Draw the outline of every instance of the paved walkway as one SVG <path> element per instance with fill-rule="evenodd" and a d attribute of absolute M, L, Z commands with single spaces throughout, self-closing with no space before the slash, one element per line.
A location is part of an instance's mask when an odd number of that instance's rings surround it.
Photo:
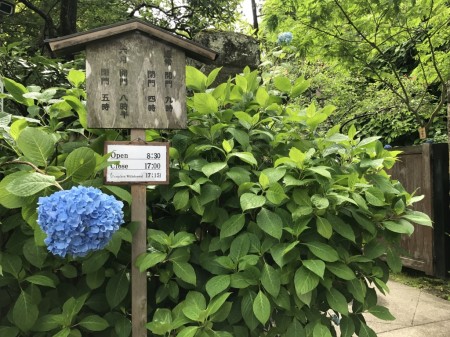
<path fill-rule="evenodd" d="M 391 292 L 386 296 L 380 294 L 378 300 L 378 304 L 388 307 L 390 311 L 397 319 L 393 321 L 382 321 L 371 315 L 366 316 L 367 323 L 378 335 L 378 337 L 450 337 L 450 302 L 427 293 L 422 290 L 401 284 L 396 282 L 391 281 L 387 284 Z"/>

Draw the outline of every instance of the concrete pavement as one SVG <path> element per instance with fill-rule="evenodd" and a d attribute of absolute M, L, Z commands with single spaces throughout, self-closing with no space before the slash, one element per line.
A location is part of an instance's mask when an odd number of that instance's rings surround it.
<path fill-rule="evenodd" d="M 387 284 L 391 292 L 386 296 L 380 294 L 378 298 L 378 304 L 387 307 L 396 318 L 394 321 L 383 321 L 371 315 L 366 315 L 367 324 L 377 333 L 378 337 L 450 337 L 450 302 L 427 293 L 422 290 L 391 281 Z"/>

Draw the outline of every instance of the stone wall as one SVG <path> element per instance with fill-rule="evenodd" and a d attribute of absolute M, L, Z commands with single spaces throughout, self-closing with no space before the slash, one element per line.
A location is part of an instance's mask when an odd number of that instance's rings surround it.
<path fill-rule="evenodd" d="M 245 66 L 249 66 L 252 70 L 257 69 L 260 63 L 260 57 L 259 42 L 253 37 L 238 33 L 230 32 L 205 31 L 198 34 L 194 37 L 194 41 L 199 43 L 215 51 L 219 54 L 217 59 L 209 64 L 200 63 L 189 59 L 188 63 L 196 67 L 206 74 L 212 70 L 219 67 L 223 67 L 215 83 L 226 82 L 230 77 L 232 78 L 237 74 L 242 72 Z"/>

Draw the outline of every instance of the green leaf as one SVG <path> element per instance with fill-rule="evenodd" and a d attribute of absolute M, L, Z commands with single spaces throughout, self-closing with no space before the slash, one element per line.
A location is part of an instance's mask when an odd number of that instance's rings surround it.
<path fill-rule="evenodd" d="M 181 330 L 178 332 L 177 337 L 194 337 L 199 329 L 201 327 L 197 326 L 188 326 L 186 327 L 185 327 Z"/>
<path fill-rule="evenodd" d="M 99 268 L 97 271 L 90 273 L 86 275 L 86 282 L 89 288 L 92 289 L 96 289 L 100 287 L 104 282 L 105 278 L 105 268 Z"/>
<path fill-rule="evenodd" d="M 327 214 L 327 218 L 328 220 L 331 224 L 335 232 L 336 232 L 343 237 L 351 241 L 351 242 L 355 242 L 356 238 L 355 239 L 355 234 L 353 230 L 351 225 L 345 222 L 340 218 L 337 216 L 331 214 Z"/>
<path fill-rule="evenodd" d="M 91 273 L 97 270 L 102 267 L 106 262 L 110 256 L 109 252 L 102 250 L 104 251 L 98 251 L 96 252 L 87 259 L 82 262 L 82 272 L 85 274 Z"/>
<path fill-rule="evenodd" d="M 333 232 L 333 228 L 332 226 L 326 218 L 323 218 L 318 216 L 316 219 L 317 232 L 323 237 L 327 239 L 328 239 L 332 236 Z"/>
<path fill-rule="evenodd" d="M 36 128 L 28 127 L 21 132 L 19 137 L 17 140 L 17 145 L 22 152 L 26 157 L 30 161 L 37 166 L 42 167 L 46 167 L 48 158 L 54 153 L 55 149 L 55 143 L 54 139 L 51 135 L 40 129 Z"/>
<path fill-rule="evenodd" d="M 102 331 L 109 327 L 109 326 L 108 322 L 104 319 L 97 315 L 89 315 L 81 320 L 78 324 L 84 328 L 90 331 Z"/>
<path fill-rule="evenodd" d="M 53 279 L 47 276 L 43 275 L 36 274 L 28 277 L 25 280 L 33 284 L 49 287 L 54 288 L 56 288 L 56 285 Z"/>
<path fill-rule="evenodd" d="M 382 223 L 385 228 L 393 232 L 403 234 L 412 235 L 414 231 L 414 227 L 411 223 L 407 221 L 402 219 L 398 219 L 397 221 L 393 221 L 387 220 L 389 221 L 383 221 Z"/>
<path fill-rule="evenodd" d="M 67 337 L 69 336 L 71 332 L 70 328 L 66 327 L 64 328 L 57 333 L 52 336 L 53 337 Z"/>
<path fill-rule="evenodd" d="M 172 314 L 171 310 L 167 309 L 165 309 L 157 308 L 154 314 L 153 319 L 151 322 L 146 325 L 149 330 L 153 333 L 159 335 L 163 335 L 171 331 L 172 329 L 171 324 L 172 326 Z"/>
<path fill-rule="evenodd" d="M 265 325 L 269 319 L 270 317 L 271 309 L 271 305 L 266 295 L 260 290 L 254 300 L 253 305 L 253 311 L 255 316 L 261 324 Z"/>
<path fill-rule="evenodd" d="M 0 336 L 5 337 L 17 337 L 20 331 L 17 327 L 9 326 L 0 326 Z"/>
<path fill-rule="evenodd" d="M 85 129 L 87 128 L 87 112 L 84 105 L 83 104 L 78 97 L 72 96 L 63 96 L 64 101 L 70 105 L 77 113 L 79 117 L 79 121 L 82 127 Z"/>
<path fill-rule="evenodd" d="M 327 262 L 334 262 L 338 260 L 339 256 L 336 250 L 330 246 L 326 244 L 320 242 L 314 241 L 306 243 L 302 243 L 307 246 L 310 251 L 317 257 Z"/>
<path fill-rule="evenodd" d="M 344 295 L 336 289 L 334 288 L 330 288 L 326 293 L 326 298 L 328 303 L 333 310 L 345 316 L 348 316 L 349 312 L 348 311 L 348 303 Z"/>
<path fill-rule="evenodd" d="M 7 188 L 9 184 L 17 178 L 19 178 L 29 174 L 29 172 L 25 171 L 19 171 L 8 175 L 3 178 L 0 182 L 0 204 L 6 208 L 11 209 L 22 207 L 30 202 L 29 198 L 25 197 L 20 197 L 16 195 L 9 192 Z"/>
<path fill-rule="evenodd" d="M 208 314 L 208 316 L 212 315 L 219 311 L 224 304 L 225 302 L 231 294 L 230 292 L 226 293 L 225 293 L 213 298 L 209 304 L 206 310 Z"/>
<path fill-rule="evenodd" d="M 201 205 L 205 205 L 212 201 L 213 201 L 217 200 L 220 196 L 222 192 L 222 190 L 220 186 L 209 184 L 204 184 L 206 185 L 202 185 L 200 194 L 199 198 Z"/>
<path fill-rule="evenodd" d="M 139 256 L 136 260 L 136 266 L 139 268 L 140 272 L 143 272 L 150 268 L 151 268 L 165 260 L 168 254 L 157 251 L 153 251 L 149 253 L 145 253 Z"/>
<path fill-rule="evenodd" d="M 1 256 L 0 254 L 3 271 L 4 272 L 9 273 L 17 279 L 19 278 L 19 274 L 22 269 L 22 264 L 23 266 L 22 260 L 19 255 L 12 255 L 3 252 Z"/>
<path fill-rule="evenodd" d="M 252 291 L 248 291 L 244 296 L 241 303 L 241 310 L 243 319 L 247 326 L 250 330 L 254 330 L 258 325 L 258 320 L 256 317 L 254 313 L 253 307 L 256 296 L 256 295 L 257 294 Z"/>
<path fill-rule="evenodd" d="M 364 303 L 367 291 L 367 287 L 365 281 L 360 279 L 354 279 L 348 282 L 347 283 L 347 288 L 349 292 L 353 295 L 354 299 L 361 303 Z"/>
<path fill-rule="evenodd" d="M 313 330 L 313 334 L 312 337 L 332 337 L 331 333 L 327 327 L 326 326 L 319 323 L 317 324 L 316 324 Z"/>
<path fill-rule="evenodd" d="M 131 193 L 125 189 L 121 187 L 117 186 L 109 185 L 104 185 L 103 187 L 111 192 L 121 200 L 125 202 L 129 205 L 131 205 L 132 200 Z"/>
<path fill-rule="evenodd" d="M 310 81 L 308 80 L 304 80 L 303 78 L 299 78 L 292 89 L 291 94 L 290 96 L 293 98 L 297 97 L 303 93 L 308 89 L 310 85 Z"/>
<path fill-rule="evenodd" d="M 336 262 L 332 263 L 328 263 L 326 264 L 326 268 L 335 275 L 342 279 L 349 281 L 355 279 L 356 277 L 355 273 L 354 272 L 350 267 L 345 264 L 341 262 Z"/>
<path fill-rule="evenodd" d="M 172 261 L 173 265 L 173 270 L 176 276 L 185 282 L 191 284 L 195 286 L 196 284 L 196 274 L 194 269 L 191 264 L 190 264 L 186 262 L 182 262 Z"/>
<path fill-rule="evenodd" d="M 285 194 L 284 189 L 279 183 L 272 183 L 269 188 L 266 192 L 266 196 L 267 200 L 275 205 L 279 205 L 285 200 L 289 197 Z"/>
<path fill-rule="evenodd" d="M 266 291 L 275 298 L 277 297 L 280 291 L 281 283 L 280 275 L 280 271 L 278 271 L 267 263 L 264 263 L 262 272 L 261 277 L 261 283 Z"/>
<path fill-rule="evenodd" d="M 330 172 L 327 170 L 331 169 L 328 167 L 322 166 L 319 166 L 315 167 L 311 167 L 306 170 L 310 171 L 319 174 L 319 175 L 324 177 L 330 179 L 332 178 Z"/>
<path fill-rule="evenodd" d="M 218 112 L 218 103 L 217 101 L 212 94 L 208 93 L 195 93 L 193 99 L 193 108 L 195 109 L 196 113 L 196 114 L 203 115 L 213 114 Z"/>
<path fill-rule="evenodd" d="M 385 202 L 383 193 L 379 190 L 375 188 L 369 188 L 369 189 L 365 191 L 365 196 L 367 200 L 368 203 L 374 206 L 378 206 L 381 207 L 385 205 Z"/>
<path fill-rule="evenodd" d="M 395 249 L 391 247 L 390 246 L 387 250 L 386 260 L 388 264 L 388 265 L 394 273 L 397 273 L 401 271 L 402 267 L 402 263 L 400 257 L 400 255 L 398 249 Z"/>
<path fill-rule="evenodd" d="M 206 82 L 206 87 L 209 87 L 216 79 L 218 75 L 222 68 L 223 67 L 219 67 L 212 70 L 208 75 Z"/>
<path fill-rule="evenodd" d="M 318 286 L 319 282 L 319 277 L 308 269 L 302 266 L 295 272 L 294 279 L 295 289 L 298 296 L 300 299 L 300 296 L 305 294 L 313 290 Z"/>
<path fill-rule="evenodd" d="M 106 286 L 106 298 L 109 305 L 111 309 L 117 307 L 124 299 L 128 293 L 129 289 L 129 282 L 127 274 L 125 269 L 124 269 L 111 277 Z"/>
<path fill-rule="evenodd" d="M 48 255 L 48 251 L 43 247 L 38 246 L 35 244 L 35 240 L 31 238 L 31 239 L 27 240 L 23 247 L 23 253 L 28 262 L 29 262 L 33 265 L 38 268 L 42 268 L 46 259 Z"/>
<path fill-rule="evenodd" d="M 76 149 L 69 154 L 66 159 L 64 164 L 67 170 L 66 173 L 67 177 L 71 177 L 76 182 L 81 182 L 93 176 L 95 172 L 96 162 L 95 152 L 91 149 L 86 147 L 82 147 Z"/>
<path fill-rule="evenodd" d="M 257 162 L 255 158 L 252 153 L 248 152 L 232 152 L 234 153 L 229 153 L 227 156 L 227 160 L 232 157 L 237 157 L 241 159 L 243 161 L 251 165 L 257 166 Z"/>
<path fill-rule="evenodd" d="M 39 312 L 37 305 L 33 303 L 32 297 L 22 290 L 15 303 L 12 312 L 12 318 L 14 323 L 20 330 L 25 332 L 30 330 L 33 326 L 38 318 Z"/>
<path fill-rule="evenodd" d="M 203 166 L 201 170 L 208 178 L 212 175 L 219 172 L 228 166 L 226 162 L 215 162 L 213 163 L 209 163 Z"/>
<path fill-rule="evenodd" d="M 201 71 L 194 67 L 190 66 L 186 66 L 186 85 L 188 89 L 194 90 L 198 92 L 202 92 L 206 90 L 207 77 Z"/>
<path fill-rule="evenodd" d="M 173 203 L 176 210 L 180 210 L 183 209 L 189 205 L 189 191 L 188 189 L 184 189 L 180 191 L 179 191 L 174 195 L 173 199 Z"/>
<path fill-rule="evenodd" d="M 30 106 L 34 105 L 34 100 L 29 98 L 25 98 L 23 95 L 27 93 L 28 93 L 28 91 L 22 84 L 18 83 L 11 79 L 3 77 L 1 80 L 3 81 L 4 86 L 8 92 L 16 101 L 27 106 Z"/>
<path fill-rule="evenodd" d="M 354 335 L 355 331 L 355 326 L 353 321 L 351 317 L 347 317 L 343 316 L 341 319 L 340 323 L 341 337 L 351 337 Z"/>
<path fill-rule="evenodd" d="M 40 173 L 34 172 L 19 177 L 10 182 L 7 187 L 8 191 L 13 194 L 20 197 L 24 197 L 31 196 L 50 186 L 55 185 L 56 180 L 54 176 L 45 175 Z"/>
<path fill-rule="evenodd" d="M 79 70 L 71 69 L 68 74 L 67 78 L 68 80 L 74 87 L 79 88 L 84 82 L 86 78 L 86 76 L 84 72 Z"/>
<path fill-rule="evenodd" d="M 283 228 L 283 223 L 281 218 L 277 213 L 272 212 L 265 208 L 262 208 L 259 212 L 256 219 L 257 225 L 265 232 L 271 236 L 279 240 L 281 239 Z"/>
<path fill-rule="evenodd" d="M 220 233 L 220 239 L 223 239 L 232 236 L 236 234 L 244 227 L 245 223 L 245 215 L 243 214 L 238 214 L 232 216 L 222 224 L 222 225 Z"/>
<path fill-rule="evenodd" d="M 325 209 L 329 207 L 329 200 L 326 198 L 318 194 L 316 194 L 311 197 L 311 201 L 315 208 L 320 209 Z"/>
<path fill-rule="evenodd" d="M 218 275 L 209 279 L 206 284 L 206 290 L 211 299 L 212 298 L 218 294 L 219 294 L 224 291 L 229 287 L 231 279 L 230 275 Z"/>
<path fill-rule="evenodd" d="M 261 207 L 265 204 L 266 200 L 266 198 L 265 197 L 260 195 L 256 195 L 252 193 L 244 193 L 240 198 L 240 203 L 241 207 L 244 212 L 247 210 Z"/>
<path fill-rule="evenodd" d="M 285 93 L 290 93 L 292 88 L 291 82 L 290 82 L 289 78 L 288 78 L 284 76 L 278 76 L 274 78 L 274 84 L 277 89 Z"/>
<path fill-rule="evenodd" d="M 403 218 L 418 224 L 428 226 L 432 226 L 432 221 L 427 214 L 421 212 L 409 210 L 407 213 L 402 216 L 402 218 Z"/>
<path fill-rule="evenodd" d="M 377 337 L 377 335 L 371 328 L 367 326 L 367 324 L 361 321 L 360 322 L 360 327 L 358 335 L 358 337 Z"/>
<path fill-rule="evenodd" d="M 390 313 L 389 309 L 383 306 L 377 305 L 374 306 L 368 309 L 368 312 L 375 316 L 376 317 L 383 320 L 387 320 L 390 321 L 395 320 L 395 317 Z"/>
<path fill-rule="evenodd" d="M 302 261 L 303 265 L 304 266 L 318 276 L 323 279 L 325 270 L 325 263 L 321 260 L 313 259 L 309 259 L 311 260 L 304 260 Z"/>

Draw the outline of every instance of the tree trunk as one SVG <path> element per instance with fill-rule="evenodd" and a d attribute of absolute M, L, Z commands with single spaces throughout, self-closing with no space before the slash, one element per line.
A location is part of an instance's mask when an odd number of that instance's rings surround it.
<path fill-rule="evenodd" d="M 255 34 L 258 34 L 259 29 L 258 18 L 257 11 L 257 7 L 256 0 L 251 0 L 252 8 L 253 23 L 253 27 L 255 30 Z"/>
<path fill-rule="evenodd" d="M 78 0 L 61 0 L 60 19 L 59 35 L 62 36 L 69 35 L 77 32 L 76 24 L 77 18 L 77 10 Z"/>

